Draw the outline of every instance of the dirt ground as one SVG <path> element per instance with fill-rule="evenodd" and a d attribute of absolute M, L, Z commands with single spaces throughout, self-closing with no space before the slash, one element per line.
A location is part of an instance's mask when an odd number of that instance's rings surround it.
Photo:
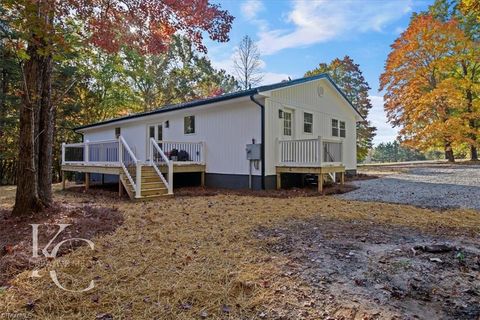
<path fill-rule="evenodd" d="M 183 189 L 174 198 L 143 202 L 135 202 L 119 198 L 114 191 L 92 189 L 87 194 L 78 189 L 60 192 L 57 185 L 55 195 L 56 202 L 80 209 L 87 205 L 99 209 L 91 212 L 95 217 L 105 211 L 101 208 L 114 208 L 122 215 L 123 223 L 112 232 L 94 235 L 95 251 L 83 246 L 47 264 L 40 271 L 57 270 L 63 283 L 70 288 L 84 288 L 91 280 L 95 280 L 95 289 L 82 293 L 65 292 L 54 285 L 49 277 L 32 278 L 27 270 L 0 287 L 0 319 L 158 319 L 478 319 L 480 315 L 479 285 L 480 281 L 478 237 L 480 233 L 480 215 L 478 211 L 463 209 L 437 211 L 404 205 L 341 200 L 333 196 L 314 196 L 293 190 L 270 194 L 230 193 L 218 190 Z M 14 188 L 0 186 L 0 209 L 9 210 L 13 204 Z"/>
<path fill-rule="evenodd" d="M 368 221 L 346 222 L 320 217 L 306 220 L 293 220 L 276 229 L 262 227 L 257 229 L 256 236 L 269 242 L 264 248 L 273 254 L 280 254 L 289 258 L 289 263 L 284 265 L 283 272 L 300 277 L 314 288 L 306 306 L 325 311 L 320 316 L 329 316 L 333 314 L 335 318 L 356 319 L 480 319 L 480 249 L 478 245 L 478 233 L 467 233 L 461 234 L 442 228 L 425 232 L 406 227 L 395 227 L 378 224 Z M 287 318 L 296 318 L 298 314 L 286 313 Z M 308 315 L 308 307 L 304 314 Z"/>

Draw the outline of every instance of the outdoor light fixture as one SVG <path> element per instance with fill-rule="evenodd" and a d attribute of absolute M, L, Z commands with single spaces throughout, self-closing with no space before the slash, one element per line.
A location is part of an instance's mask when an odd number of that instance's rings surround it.
<path fill-rule="evenodd" d="M 164 122 L 166 123 L 164 124 L 165 126 L 165 128 L 169 128 L 169 121 L 168 120 Z"/>
<path fill-rule="evenodd" d="M 283 110 L 279 110 L 279 117 L 280 119 L 283 118 L 283 112 L 284 114 Z"/>

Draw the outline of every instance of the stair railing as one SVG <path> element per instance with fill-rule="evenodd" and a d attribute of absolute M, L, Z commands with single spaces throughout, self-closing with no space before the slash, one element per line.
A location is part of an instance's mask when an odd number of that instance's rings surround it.
<path fill-rule="evenodd" d="M 155 140 L 154 138 L 150 138 L 150 163 L 167 188 L 168 190 L 168 194 L 173 194 L 173 162 L 165 154 L 162 149 Z M 160 166 L 167 168 L 167 179 L 164 175 L 160 169 Z"/>
<path fill-rule="evenodd" d="M 119 136 L 118 140 L 119 144 L 119 160 L 122 168 L 126 176 L 130 183 L 133 187 L 135 191 L 135 198 L 141 198 L 141 164 L 136 157 L 123 137 Z"/>

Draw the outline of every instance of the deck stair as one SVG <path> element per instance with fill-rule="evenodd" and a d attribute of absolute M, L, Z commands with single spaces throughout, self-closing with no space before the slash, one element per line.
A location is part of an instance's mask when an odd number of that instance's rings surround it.
<path fill-rule="evenodd" d="M 120 178 L 125 189 L 127 193 L 131 199 L 148 199 L 169 196 L 167 188 L 153 167 L 149 165 L 142 165 L 141 168 L 141 188 L 140 197 L 135 197 L 135 191 L 129 180 L 123 172 L 121 173 Z"/>

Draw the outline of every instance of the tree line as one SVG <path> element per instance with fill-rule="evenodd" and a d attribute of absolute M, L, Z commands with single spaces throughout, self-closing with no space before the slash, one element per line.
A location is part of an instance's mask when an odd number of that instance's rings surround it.
<path fill-rule="evenodd" d="M 452 162 L 455 160 L 455 150 L 468 148 L 471 160 L 478 160 L 478 148 L 480 144 L 480 19 L 478 2 L 467 0 L 436 0 L 427 11 L 414 14 L 407 29 L 399 36 L 391 46 L 392 50 L 387 59 L 384 72 L 380 78 L 380 89 L 384 91 L 385 109 L 389 122 L 400 128 L 399 137 L 403 145 L 425 151 L 440 148 L 444 150 L 445 158 Z"/>

